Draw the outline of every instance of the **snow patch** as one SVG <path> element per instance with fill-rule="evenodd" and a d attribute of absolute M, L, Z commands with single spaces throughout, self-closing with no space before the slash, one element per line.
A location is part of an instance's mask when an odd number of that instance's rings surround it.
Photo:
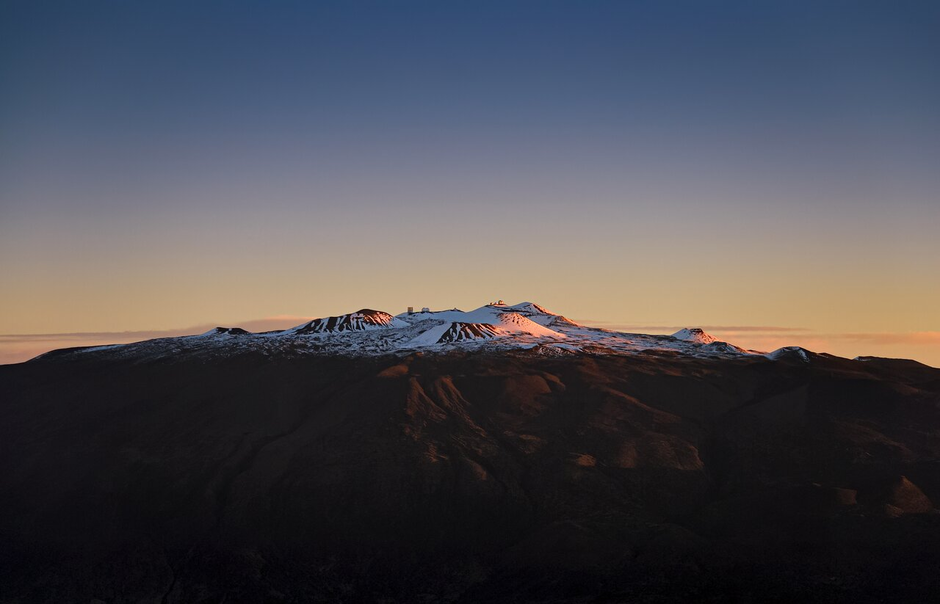
<path fill-rule="evenodd" d="M 671 335 L 674 338 L 685 341 L 700 344 L 710 344 L 718 341 L 717 338 L 709 334 L 700 328 L 685 328 Z"/>

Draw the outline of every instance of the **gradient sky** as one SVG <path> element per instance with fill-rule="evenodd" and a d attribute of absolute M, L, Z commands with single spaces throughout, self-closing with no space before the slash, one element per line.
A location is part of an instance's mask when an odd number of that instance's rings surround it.
<path fill-rule="evenodd" d="M 182 333 L 208 325 L 272 318 L 275 323 L 372 307 L 400 313 L 407 305 L 472 308 L 497 298 L 535 301 L 583 323 L 654 331 L 689 325 L 709 326 L 741 345 L 803 344 L 818 351 L 910 357 L 940 365 L 940 2 L 671 2 L 46 2 L 29 0 L 0 3 L 0 363 L 20 360 L 62 340 L 117 341 L 122 331 Z"/>

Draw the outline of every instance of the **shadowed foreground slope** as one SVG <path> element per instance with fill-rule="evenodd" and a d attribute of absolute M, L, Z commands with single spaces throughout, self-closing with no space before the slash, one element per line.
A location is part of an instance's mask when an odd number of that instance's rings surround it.
<path fill-rule="evenodd" d="M 0 368 L 0 597 L 5 601 L 209 602 L 228 601 L 433 601 L 648 602 L 672 599 L 779 601 L 918 601 L 940 591 L 940 445 L 940 372 L 912 362 L 836 359 L 697 359 L 666 355 L 542 357 L 533 353 L 507 352 L 379 358 L 273 358 L 245 354 L 231 358 L 150 360 L 69 355 Z"/>

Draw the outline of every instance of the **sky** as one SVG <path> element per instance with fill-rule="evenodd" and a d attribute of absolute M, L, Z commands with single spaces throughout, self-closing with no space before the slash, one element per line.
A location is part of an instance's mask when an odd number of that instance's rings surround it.
<path fill-rule="evenodd" d="M 472 309 L 494 299 L 534 301 L 585 324 L 653 333 L 700 325 L 734 343 L 764 350 L 788 343 L 835 354 L 905 357 L 940 365 L 940 2 L 791 1 L 447 2 L 59 2 L 4 0 L 0 13 L 0 363 L 18 362 L 51 348 L 196 332 L 215 325 L 282 326 L 368 307 L 401 313 L 407 306 Z"/>

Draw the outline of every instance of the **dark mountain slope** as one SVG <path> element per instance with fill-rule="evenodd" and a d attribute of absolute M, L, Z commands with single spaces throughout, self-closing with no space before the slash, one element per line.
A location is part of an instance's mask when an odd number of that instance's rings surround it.
<path fill-rule="evenodd" d="M 659 601 L 671 599 L 770 601 L 923 601 L 940 587 L 940 405 L 940 370 L 879 360 L 851 361 L 832 357 L 771 361 L 765 358 L 697 359 L 666 354 L 549 356 L 512 352 L 367 358 L 239 356 L 185 361 L 56 356 L 0 369 L 0 576 L 3 601 L 427 601 Z"/>

